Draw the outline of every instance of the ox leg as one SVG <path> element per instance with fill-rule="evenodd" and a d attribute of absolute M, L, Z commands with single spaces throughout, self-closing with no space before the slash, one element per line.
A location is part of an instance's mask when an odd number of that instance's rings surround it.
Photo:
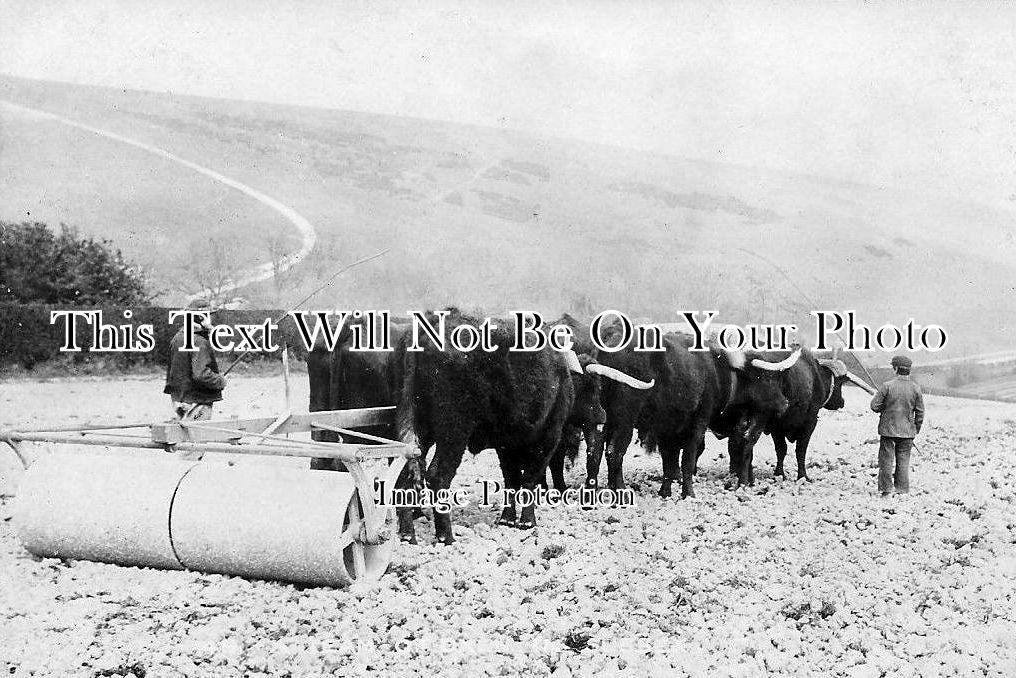
<path fill-rule="evenodd" d="M 633 431 L 627 428 L 623 431 L 619 431 L 611 439 L 606 452 L 608 475 L 608 486 L 613 490 L 623 490 L 625 486 L 623 475 L 623 460 L 627 449 L 631 442 L 633 435 Z"/>
<path fill-rule="evenodd" d="M 754 445 L 756 445 L 764 430 L 764 420 L 752 418 L 746 421 L 746 425 L 743 429 L 743 433 L 736 436 L 741 438 L 740 444 L 742 449 L 739 479 L 740 484 L 754 485 L 753 458 Z"/>
<path fill-rule="evenodd" d="M 396 482 L 396 488 L 411 494 L 418 500 L 424 488 L 424 483 L 426 476 L 426 447 L 421 447 L 421 455 L 417 458 L 408 460 Z M 411 507 L 396 507 L 399 535 L 402 540 L 412 544 L 417 544 L 414 520 L 423 513 L 419 506 Z"/>
<path fill-rule="evenodd" d="M 567 488 L 564 477 L 564 466 L 566 441 L 562 441 L 551 460 L 549 465 L 553 486 L 558 492 L 564 492 Z M 546 487 L 546 481 L 544 477 L 544 484 Z"/>
<path fill-rule="evenodd" d="M 587 449 L 586 461 L 587 469 L 586 487 L 594 491 L 598 489 L 598 477 L 605 446 L 607 442 L 613 439 L 615 428 L 607 425 L 602 435 L 598 436 L 591 448 Z"/>
<path fill-rule="evenodd" d="M 466 443 L 442 442 L 437 445 L 435 455 L 427 471 L 428 486 L 432 491 L 437 502 L 439 493 L 446 495 L 459 466 L 466 447 Z M 437 540 L 449 545 L 454 543 L 450 506 L 447 512 L 440 512 L 436 506 L 434 512 L 435 534 Z"/>
<path fill-rule="evenodd" d="M 730 436 L 727 441 L 729 462 L 729 467 L 728 471 L 729 475 L 736 477 L 740 473 L 741 457 L 743 453 L 743 447 L 742 442 L 734 436 Z"/>
<path fill-rule="evenodd" d="M 564 476 L 565 459 L 576 459 L 582 438 L 585 432 L 582 428 L 570 425 L 566 425 L 562 433 L 561 438 L 550 460 L 549 467 L 554 489 L 562 493 L 568 489 Z M 586 434 L 587 439 L 590 434 Z"/>
<path fill-rule="evenodd" d="M 531 499 L 522 508 L 520 516 L 516 526 L 520 529 L 531 529 L 536 527 L 536 509 L 537 497 L 536 488 L 540 479 L 545 479 L 548 465 L 552 459 L 559 450 L 563 452 L 566 438 L 561 425 L 550 429 L 539 446 L 521 450 L 518 458 L 524 461 L 521 482 L 522 488 L 530 491 Z M 565 400 L 559 399 L 556 408 L 559 423 L 564 421 L 571 406 L 571 397 Z M 563 485 L 563 467 L 561 480 Z"/>
<path fill-rule="evenodd" d="M 796 441 L 797 475 L 798 480 L 803 479 L 809 482 L 811 481 L 806 472 L 806 458 L 809 442 L 815 427 L 813 423 L 810 427 L 803 431 Z"/>
<path fill-rule="evenodd" d="M 740 485 L 740 481 L 741 469 L 743 464 L 744 448 L 745 447 L 743 439 L 735 435 L 728 437 L 727 443 L 729 460 L 729 474 L 727 479 L 724 484 L 726 489 L 734 489 Z"/>
<path fill-rule="evenodd" d="M 705 450 L 705 437 L 703 436 L 696 454 L 695 461 L 695 466 L 694 473 L 697 477 L 698 471 L 698 462 Z"/>
<path fill-rule="evenodd" d="M 516 527 L 520 529 L 533 529 L 536 525 L 536 488 L 540 478 L 545 478 L 548 464 L 551 455 L 541 450 L 521 450 L 525 463 L 522 469 L 521 485 L 522 489 L 528 490 L 532 499 L 522 506 Z M 554 441 L 554 445 L 549 448 L 551 450 L 555 449 L 557 441 Z"/>
<path fill-rule="evenodd" d="M 309 386 L 309 412 L 337 409 L 341 407 L 335 394 L 335 373 L 338 359 L 338 355 L 326 350 L 322 345 L 311 348 L 306 357 Z M 321 430 L 312 430 L 311 439 L 315 441 L 330 442 L 340 442 L 340 436 L 336 432 Z M 344 467 L 332 469 L 328 464 L 329 459 L 322 459 L 323 466 L 311 467 L 329 470 L 344 470 Z"/>
<path fill-rule="evenodd" d="M 398 521 L 398 529 L 401 540 L 411 544 L 417 544 L 418 542 L 415 530 L 413 515 L 413 509 L 405 507 L 398 507 L 396 510 Z"/>
<path fill-rule="evenodd" d="M 784 478 L 785 476 L 784 461 L 787 451 L 787 442 L 785 437 L 781 431 L 774 431 L 772 435 L 777 458 L 777 463 L 774 476 Z"/>
<path fill-rule="evenodd" d="M 417 464 L 413 472 L 413 486 L 420 495 L 425 486 L 427 466 L 426 458 L 427 454 L 421 447 L 421 456 L 416 459 Z M 419 518 L 425 517 L 426 513 L 421 506 L 412 507 L 412 517 L 414 521 Z"/>
<path fill-rule="evenodd" d="M 704 440 L 705 428 L 696 428 L 684 441 L 681 448 L 682 498 L 695 498 L 693 486 L 694 477 L 696 470 L 698 457 L 704 447 Z"/>
<path fill-rule="evenodd" d="M 672 482 L 680 477 L 680 445 L 670 440 L 664 440 L 660 439 L 658 447 L 661 455 L 663 467 L 663 478 L 659 492 L 659 496 L 663 498 L 668 498 L 672 496 Z"/>
<path fill-rule="evenodd" d="M 596 497 L 598 490 L 598 476 L 600 464 L 603 454 L 605 441 L 610 439 L 613 430 L 604 426 L 595 430 L 586 432 L 586 454 L 587 476 L 581 496 L 581 506 L 583 510 L 592 510 L 595 506 L 595 501 L 586 502 L 586 497 Z"/>
<path fill-rule="evenodd" d="M 514 527 L 517 522 L 517 515 L 515 503 L 515 493 L 520 489 L 522 481 L 522 470 L 518 462 L 517 451 L 498 448 L 497 452 L 506 490 L 504 503 L 501 514 L 497 522 L 499 524 Z"/>
<path fill-rule="evenodd" d="M 753 462 L 753 452 L 754 444 L 749 441 L 742 441 L 740 444 L 740 461 L 737 486 L 749 485 L 754 485 Z"/>

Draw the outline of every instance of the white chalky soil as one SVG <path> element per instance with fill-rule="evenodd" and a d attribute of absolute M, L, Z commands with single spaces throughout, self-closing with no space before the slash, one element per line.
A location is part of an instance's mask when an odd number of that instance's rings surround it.
<path fill-rule="evenodd" d="M 657 499 L 660 460 L 633 446 L 626 459 L 626 477 L 636 489 L 637 508 L 543 509 L 533 533 L 493 526 L 496 509 L 470 507 L 455 514 L 457 543 L 450 547 L 430 545 L 431 522 L 416 523 L 424 545 L 398 547 L 390 572 L 377 584 L 339 591 L 230 577 L 35 558 L 23 550 L 11 528 L 12 497 L 20 474 L 14 455 L 0 451 L 0 555 L 0 673 L 8 675 L 135 675 L 160 676 L 285 675 L 551 675 L 555 676 L 672 675 L 1013 676 L 1016 667 L 1016 406 L 927 397 L 928 425 L 914 456 L 911 497 L 885 500 L 875 497 L 875 416 L 867 411 L 867 396 L 851 389 L 846 411 L 823 414 L 809 457 L 810 485 L 772 479 L 772 443 L 764 439 L 756 452 L 757 485 L 749 492 L 724 491 L 725 447 L 711 437 L 696 485 L 697 503 Z M 4 383 L 0 389 L 0 426 L 26 427 L 94 421 L 152 421 L 166 418 L 169 405 L 158 378 Z M 264 416 L 284 409 L 279 379 L 234 378 L 216 415 Z M 477 478 L 499 479 L 496 456 L 490 451 L 463 461 L 456 483 L 472 488 Z M 294 409 L 306 409 L 306 377 L 295 379 Z M 580 483 L 585 463 L 581 456 L 568 481 Z M 791 449 L 786 466 L 792 476 L 796 467 Z"/>

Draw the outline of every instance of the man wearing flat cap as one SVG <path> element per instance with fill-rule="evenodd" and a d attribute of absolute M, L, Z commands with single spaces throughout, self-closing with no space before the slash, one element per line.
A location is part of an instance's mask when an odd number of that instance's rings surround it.
<path fill-rule="evenodd" d="M 924 406 L 922 392 L 917 383 L 911 380 L 910 374 L 912 362 L 907 356 L 895 356 L 890 362 L 897 376 L 883 384 L 873 397 L 870 405 L 872 410 L 880 414 L 878 433 L 880 438 L 878 488 L 883 497 L 890 495 L 894 489 L 898 493 L 909 493 L 909 467 L 913 440 L 920 431 L 924 420 Z"/>
<path fill-rule="evenodd" d="M 193 343 L 196 350 L 190 351 L 181 350 L 185 343 L 186 321 L 171 341 L 164 393 L 170 395 L 175 417 L 179 420 L 208 420 L 212 418 L 213 403 L 221 400 L 226 381 L 219 371 L 216 359 L 208 338 L 212 328 L 211 315 L 214 310 L 209 302 L 199 299 L 188 303 L 187 311 L 202 311 L 201 326 L 193 333 Z M 187 459 L 201 459 L 200 453 L 185 453 L 180 456 Z"/>

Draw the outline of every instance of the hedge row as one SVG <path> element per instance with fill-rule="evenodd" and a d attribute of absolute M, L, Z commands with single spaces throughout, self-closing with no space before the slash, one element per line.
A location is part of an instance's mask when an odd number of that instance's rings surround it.
<path fill-rule="evenodd" d="M 125 320 L 122 307 L 94 307 L 70 308 L 65 306 L 33 305 L 0 303 L 0 368 L 19 365 L 29 369 L 41 363 L 61 358 L 83 363 L 100 358 L 121 367 L 148 365 L 165 365 L 168 359 L 170 341 L 183 322 L 178 318 L 172 326 L 168 321 L 169 312 L 178 309 L 163 307 L 131 308 L 132 317 Z M 76 341 L 83 351 L 74 353 L 61 351 L 65 338 L 65 320 L 50 323 L 51 311 L 87 311 L 98 310 L 103 312 L 102 322 L 107 325 L 129 325 L 135 333 L 142 324 L 152 324 L 154 349 L 144 352 L 94 352 L 89 350 L 92 344 L 93 327 L 80 319 L 77 323 Z M 276 319 L 285 312 L 275 310 L 224 310 L 216 313 L 215 323 L 228 325 L 247 324 L 263 324 L 267 318 Z M 303 358 L 307 352 L 291 318 L 287 317 L 279 325 L 277 343 L 281 345 L 285 339 L 292 357 Z M 250 360 L 281 360 L 281 351 L 251 355 Z M 222 361 L 231 361 L 239 356 L 237 352 L 219 354 Z"/>

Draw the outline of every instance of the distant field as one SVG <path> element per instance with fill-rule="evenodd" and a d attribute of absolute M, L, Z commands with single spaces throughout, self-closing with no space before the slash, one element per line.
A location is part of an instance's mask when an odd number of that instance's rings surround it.
<path fill-rule="evenodd" d="M 1016 375 L 1010 374 L 1005 376 L 966 384 L 956 389 L 957 394 L 978 398 L 1016 402 Z"/>
<path fill-rule="evenodd" d="M 46 110 L 151 143 L 247 183 L 296 209 L 315 225 L 320 240 L 314 254 L 275 285 L 264 284 L 243 292 L 255 304 L 291 303 L 319 284 L 341 264 L 385 247 L 394 248 L 385 258 L 357 270 L 314 299 L 312 306 L 404 309 L 455 304 L 497 312 L 514 307 L 547 311 L 615 308 L 667 321 L 681 308 L 719 308 L 722 321 L 809 322 L 807 296 L 826 309 L 855 309 L 866 324 L 940 323 L 950 329 L 951 347 L 935 358 L 1012 347 L 1016 302 L 1016 242 L 1013 214 L 976 205 L 815 178 L 676 158 L 497 130 L 385 116 L 122 91 L 0 78 L 0 99 Z M 138 152 L 70 130 L 0 116 L 0 219 L 30 211 L 44 220 L 74 222 L 90 233 L 111 236 L 129 253 L 168 281 L 190 244 L 216 237 L 232 243 L 231 261 L 253 265 L 266 256 L 271 236 L 290 232 L 281 218 L 240 195 Z M 295 249 L 295 237 L 282 243 Z"/>

